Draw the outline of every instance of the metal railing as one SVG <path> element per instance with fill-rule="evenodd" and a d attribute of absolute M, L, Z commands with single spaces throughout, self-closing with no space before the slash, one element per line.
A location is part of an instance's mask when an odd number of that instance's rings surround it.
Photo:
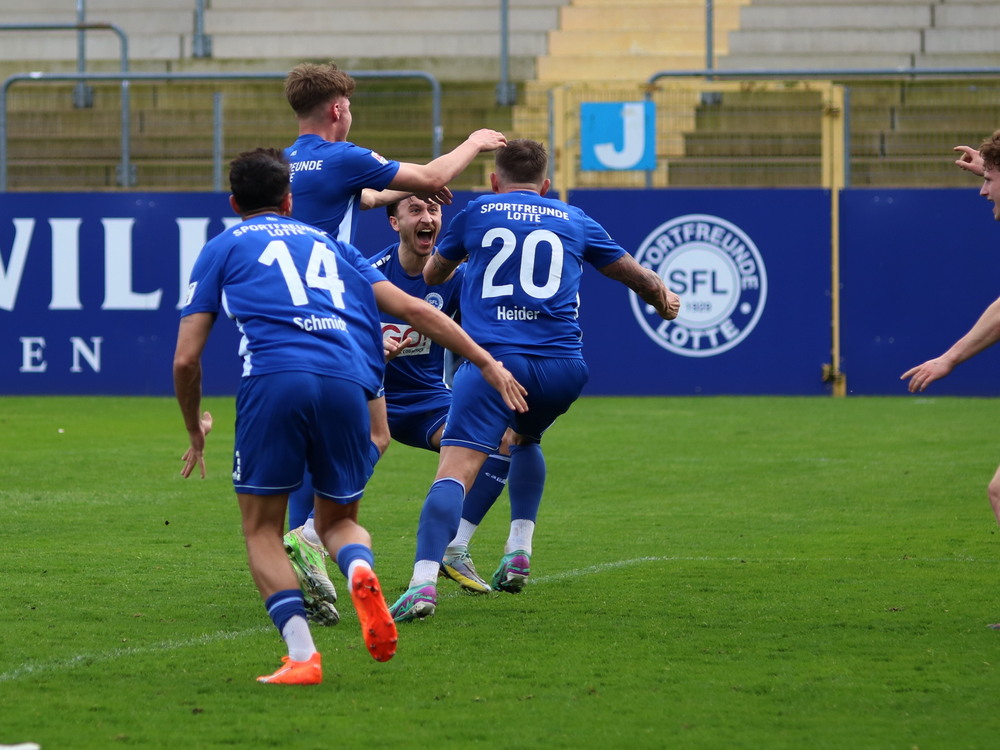
<path fill-rule="evenodd" d="M 8 163 L 8 92 L 15 83 L 29 81 L 39 82 L 96 81 L 120 81 L 124 86 L 133 81 L 190 81 L 285 80 L 288 72 L 187 73 L 33 73 L 15 74 L 5 79 L 0 90 L 0 192 L 7 191 Z M 440 82 L 432 75 L 423 71 L 399 70 L 395 71 L 349 71 L 351 77 L 368 79 L 417 78 L 427 81 L 432 90 L 432 152 L 434 159 L 441 154 L 443 135 Z M 130 142 L 131 114 L 127 99 L 124 95 L 121 116 L 119 184 L 125 188 L 133 185 Z M 222 110 L 217 99 L 213 108 L 213 172 L 216 180 L 220 181 L 222 158 Z M 217 183 L 216 189 L 222 189 Z"/>

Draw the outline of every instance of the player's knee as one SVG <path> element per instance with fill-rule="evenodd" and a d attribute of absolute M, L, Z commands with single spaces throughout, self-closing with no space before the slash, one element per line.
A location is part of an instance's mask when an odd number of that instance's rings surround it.
<path fill-rule="evenodd" d="M 377 450 L 380 456 L 385 454 L 390 444 L 391 440 L 391 436 L 388 433 L 384 434 L 373 434 L 371 437 L 371 441 Z"/>
<path fill-rule="evenodd" d="M 994 478 L 990 483 L 988 487 L 988 497 L 990 504 L 999 523 L 1000 523 L 1000 478 Z"/>

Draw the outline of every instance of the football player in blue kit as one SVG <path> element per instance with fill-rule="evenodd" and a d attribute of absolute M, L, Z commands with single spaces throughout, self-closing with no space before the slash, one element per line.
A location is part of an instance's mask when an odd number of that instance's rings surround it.
<path fill-rule="evenodd" d="M 440 451 L 440 442 L 452 397 L 451 389 L 445 382 L 445 353 L 443 348 L 410 329 L 404 320 L 382 314 L 382 336 L 406 343 L 386 365 L 384 384 L 389 427 L 392 438 L 404 444 L 433 451 Z M 459 310 L 460 296 L 465 269 L 461 266 L 441 284 L 429 287 L 422 275 L 423 267 L 433 251 L 441 226 L 441 207 L 434 202 L 411 196 L 386 207 L 390 222 L 401 240 L 368 260 L 390 280 L 411 295 L 425 300 L 453 318 Z M 488 456 L 467 494 L 457 535 L 449 544 L 441 561 L 440 572 L 469 592 L 484 593 L 491 591 L 489 584 L 479 576 L 467 551 L 472 535 L 504 489 L 509 469 L 509 447 L 506 433 L 499 450 Z"/>
<path fill-rule="evenodd" d="M 298 120 L 299 137 L 285 152 L 292 167 L 292 186 L 295 217 L 326 231 L 336 238 L 352 242 L 361 210 L 383 206 L 414 193 L 447 204 L 452 199 L 447 185 L 467 168 L 480 153 L 492 151 L 504 145 L 506 140 L 502 133 L 487 128 L 476 131 L 454 149 L 424 165 L 390 160 L 347 140 L 352 123 L 351 98 L 355 89 L 355 79 L 332 63 L 322 65 L 303 63 L 293 68 L 285 80 L 285 95 Z"/>
<path fill-rule="evenodd" d="M 321 659 L 310 634 L 301 590 L 282 543 L 288 492 L 299 485 L 307 466 L 314 480 L 316 529 L 347 579 L 368 652 L 380 662 L 395 654 L 397 634 L 374 570 L 370 534 L 357 522 L 359 501 L 370 472 L 370 430 L 368 402 L 380 389 L 383 371 L 382 338 L 376 305 L 410 322 L 415 328 L 476 361 L 514 409 L 524 408 L 523 391 L 510 374 L 469 338 L 450 318 L 392 285 L 352 247 L 288 216 L 291 206 L 288 163 L 280 151 L 261 149 L 239 155 L 230 166 L 231 206 L 244 220 L 207 242 L 194 265 L 179 328 L 173 367 L 175 390 L 190 440 L 181 473 L 186 478 L 197 468 L 205 476 L 204 443 L 211 416 L 201 411 L 201 354 L 220 310 L 234 320 L 242 334 L 243 376 L 237 397 L 233 474 L 251 573 L 267 610 L 288 648 L 282 667 L 258 681 L 279 684 L 318 684 L 322 679 Z"/>
<path fill-rule="evenodd" d="M 492 588 L 512 593 L 521 592 L 529 576 L 533 533 L 547 473 L 540 443 L 544 432 L 579 397 L 588 377 L 577 316 L 579 287 L 584 261 L 631 289 L 664 319 L 676 318 L 681 302 L 654 271 L 641 267 L 598 223 L 575 207 L 544 197 L 548 189 L 546 149 L 538 142 L 514 139 L 496 153 L 496 168 L 490 179 L 494 193 L 472 201 L 455 218 L 423 270 L 427 284 L 439 284 L 467 260 L 461 300 L 462 325 L 471 336 L 509 368 L 527 390 L 528 411 L 517 414 L 493 394 L 474 368 L 463 362 L 454 376 L 452 405 L 442 439 L 438 471 L 425 500 L 418 527 L 415 563 L 408 590 L 389 608 L 396 622 L 431 616 L 437 607 L 436 577 L 440 559 L 458 527 L 465 495 L 488 455 L 495 452 L 506 429 L 513 429 L 508 487 L 512 523 L 502 559 L 491 580 Z"/>
<path fill-rule="evenodd" d="M 303 63 L 292 68 L 285 80 L 285 95 L 298 121 L 299 137 L 285 152 L 292 167 L 293 217 L 326 231 L 336 238 L 353 244 L 360 210 L 383 206 L 416 193 L 440 203 L 450 203 L 451 194 L 446 184 L 462 172 L 481 152 L 493 150 L 507 142 L 501 133 L 485 129 L 477 131 L 452 151 L 424 165 L 388 160 L 373 151 L 347 141 L 352 123 L 351 98 L 355 89 L 355 79 L 334 64 Z M 325 554 L 308 515 L 313 500 L 307 476 L 301 489 L 292 494 L 286 548 L 302 586 L 310 619 L 318 624 L 331 625 L 339 621 L 336 589 L 326 573 Z M 389 445 L 391 437 L 383 398 L 370 401 L 372 432 L 372 467 Z"/>
<path fill-rule="evenodd" d="M 445 349 L 412 329 L 407 322 L 391 315 L 381 314 L 382 335 L 396 346 L 385 368 L 384 399 L 390 435 L 402 444 L 437 452 L 451 400 L 451 390 L 445 381 Z M 434 246 L 441 229 L 442 218 L 440 204 L 411 196 L 385 206 L 392 228 L 399 233 L 399 241 L 369 259 L 370 263 L 398 287 L 412 296 L 425 300 L 450 317 L 458 313 L 464 268 L 460 267 L 442 284 L 430 288 L 423 279 L 422 269 Z M 488 593 L 492 588 L 479 575 L 467 552 L 471 537 L 504 488 L 509 467 L 508 445 L 505 439 L 499 451 L 487 458 L 465 501 L 459 531 L 449 545 L 441 564 L 441 573 L 471 593 Z M 292 529 L 286 537 L 286 548 L 302 549 L 312 536 L 312 523 L 307 517 L 313 504 L 307 481 L 289 497 L 289 516 Z M 310 619 L 321 624 L 330 624 L 322 616 L 325 610 L 313 605 Z M 317 587 L 304 586 L 308 598 Z M 291 555 L 294 562 L 305 568 L 295 555 Z M 313 570 L 310 578 L 320 577 Z"/>

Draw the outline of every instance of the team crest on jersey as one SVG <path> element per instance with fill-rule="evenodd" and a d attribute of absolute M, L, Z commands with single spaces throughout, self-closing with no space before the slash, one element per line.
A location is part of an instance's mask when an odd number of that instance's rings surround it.
<path fill-rule="evenodd" d="M 383 165 L 388 164 L 388 160 L 376 152 L 372 151 L 370 153 L 372 157 Z"/>
<path fill-rule="evenodd" d="M 673 321 L 665 321 L 636 295 L 630 291 L 631 306 L 636 319 L 647 336 L 664 349 L 686 357 L 711 357 L 736 347 L 753 331 L 764 310 L 767 292 L 766 270 L 760 252 L 747 234 L 734 224 L 712 215 L 693 214 L 678 217 L 659 226 L 645 238 L 634 258 L 642 265 L 656 272 L 681 299 L 680 315 Z"/>
<path fill-rule="evenodd" d="M 443 297 L 438 293 L 432 292 L 425 295 L 425 301 L 433 307 L 439 310 L 443 309 L 444 303 Z"/>

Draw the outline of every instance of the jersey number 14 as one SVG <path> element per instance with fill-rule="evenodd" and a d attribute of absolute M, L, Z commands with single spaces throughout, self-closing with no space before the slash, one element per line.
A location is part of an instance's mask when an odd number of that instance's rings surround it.
<path fill-rule="evenodd" d="M 309 287 L 328 291 L 336 308 L 345 309 L 344 297 L 345 285 L 338 275 L 336 254 L 325 244 L 317 241 L 313 245 L 306 270 L 305 279 Z M 268 244 L 258 260 L 262 265 L 271 266 L 276 263 L 282 274 L 294 305 L 303 306 L 308 303 L 307 293 L 287 245 L 284 241 L 276 240 Z"/>

